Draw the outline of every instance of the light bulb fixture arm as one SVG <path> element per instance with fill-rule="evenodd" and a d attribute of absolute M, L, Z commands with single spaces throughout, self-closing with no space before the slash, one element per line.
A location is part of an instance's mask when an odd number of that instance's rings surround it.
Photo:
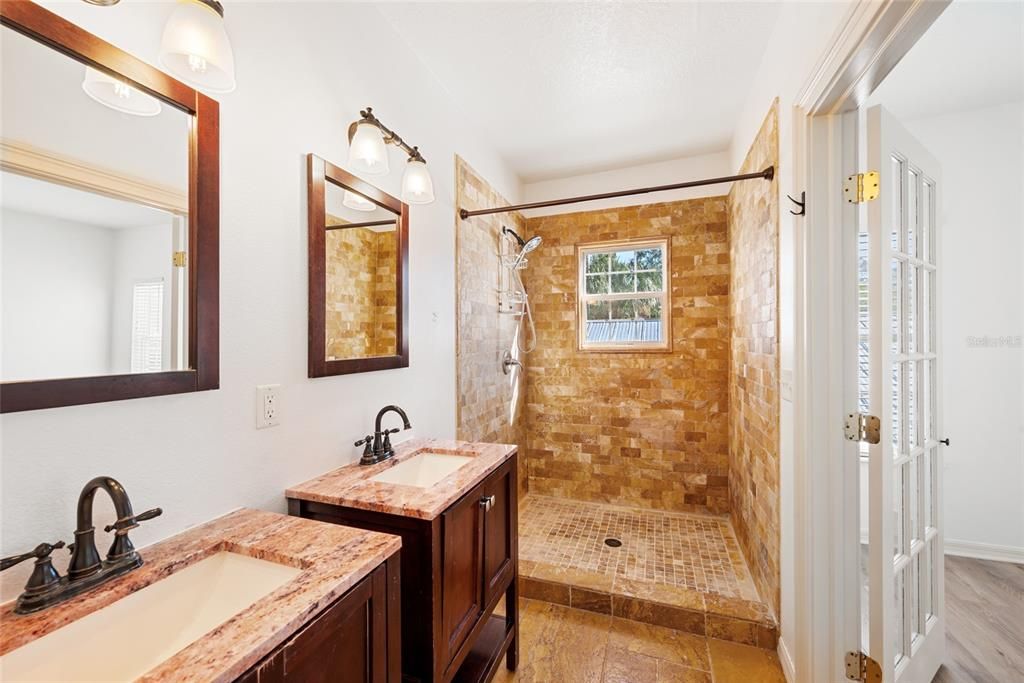
<path fill-rule="evenodd" d="M 364 123 L 375 126 L 381 131 L 385 143 L 397 146 L 408 154 L 411 161 L 417 161 L 425 163 L 425 159 L 418 150 L 418 146 L 411 146 L 407 143 L 394 131 L 385 126 L 372 112 L 372 107 L 368 107 L 364 110 L 360 111 L 361 118 L 350 125 L 348 131 L 348 138 L 351 143 L 356 131 L 357 126 Z"/>

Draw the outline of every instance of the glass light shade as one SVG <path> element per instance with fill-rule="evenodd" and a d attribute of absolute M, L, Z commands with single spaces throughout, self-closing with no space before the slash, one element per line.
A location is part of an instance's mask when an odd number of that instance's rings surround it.
<path fill-rule="evenodd" d="M 354 169 L 370 175 L 383 175 L 389 173 L 388 155 L 382 132 L 377 126 L 369 123 L 359 123 L 350 144 L 349 155 L 349 165 Z"/>
<path fill-rule="evenodd" d="M 409 160 L 403 175 L 402 184 L 402 200 L 410 204 L 425 204 L 433 202 L 435 198 L 431 176 L 425 162 L 418 160 Z"/>
<path fill-rule="evenodd" d="M 140 116 L 154 116 L 160 113 L 162 107 L 159 100 L 122 81 L 86 65 L 82 87 L 85 93 L 94 100 L 110 108 L 123 113 Z"/>
<path fill-rule="evenodd" d="M 194 87 L 211 92 L 230 92 L 236 88 L 234 59 L 232 49 L 224 25 L 223 18 L 211 7 L 197 0 L 180 0 L 164 28 L 159 57 L 159 62 L 174 75 Z"/>
<path fill-rule="evenodd" d="M 378 207 L 374 203 L 361 195 L 345 189 L 342 204 L 351 209 L 369 212 L 374 210 Z"/>

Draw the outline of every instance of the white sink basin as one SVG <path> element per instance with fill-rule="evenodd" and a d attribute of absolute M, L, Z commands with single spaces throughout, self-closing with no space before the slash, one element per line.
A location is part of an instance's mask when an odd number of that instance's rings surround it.
<path fill-rule="evenodd" d="M 301 569 L 225 551 L 214 554 L 43 637 L 0 657 L 0 681 L 131 681 L 143 675 L 215 628 L 298 575 Z M 58 605 L 49 609 L 60 610 Z"/>
<path fill-rule="evenodd" d="M 425 451 L 406 460 L 370 478 L 370 481 L 411 486 L 423 488 L 429 488 L 471 461 L 472 457 L 429 451 Z"/>

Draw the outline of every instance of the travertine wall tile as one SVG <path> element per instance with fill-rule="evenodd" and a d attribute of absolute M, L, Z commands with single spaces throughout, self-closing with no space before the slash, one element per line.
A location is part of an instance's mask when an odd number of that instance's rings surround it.
<path fill-rule="evenodd" d="M 525 219 L 518 213 L 481 216 L 463 220 L 456 217 L 457 349 L 457 438 L 461 440 L 516 444 L 522 449 L 522 405 L 526 390 L 526 375 L 516 370 L 510 375 L 503 374 L 501 362 L 503 353 L 515 344 L 516 316 L 499 312 L 499 290 L 507 282 L 500 259 L 502 241 L 509 242 L 510 238 L 501 236 L 502 225 L 507 226 L 522 236 L 526 235 Z M 510 203 L 484 181 L 464 160 L 456 155 L 456 207 L 469 209 L 490 207 Z M 519 469 L 521 494 L 526 491 L 527 469 L 521 458 Z"/>
<path fill-rule="evenodd" d="M 735 184 L 729 193 L 729 221 L 731 233 L 731 297 L 732 334 L 729 379 L 731 410 L 729 472 L 731 512 L 735 529 L 762 598 L 779 614 L 779 553 L 780 533 L 779 510 L 779 439 L 778 260 L 778 182 L 749 181 Z M 749 173 L 778 163 L 777 99 L 769 111 L 740 171 Z"/>
<path fill-rule="evenodd" d="M 527 221 L 528 233 L 543 237 L 543 245 L 531 254 L 525 278 L 536 319 L 538 348 L 526 358 L 529 377 L 526 414 L 526 453 L 532 493 L 679 511 L 727 511 L 728 503 L 729 250 L 725 196 L 708 198 L 534 218 Z M 577 351 L 576 244 L 670 235 L 673 351 L 666 353 L 602 353 Z"/>
<path fill-rule="evenodd" d="M 367 228 L 347 228 L 327 231 L 325 244 L 326 268 L 326 353 L 329 358 L 357 358 L 396 354 L 396 232 L 375 232 Z M 345 221 L 332 219 L 330 225 L 340 224 Z"/>

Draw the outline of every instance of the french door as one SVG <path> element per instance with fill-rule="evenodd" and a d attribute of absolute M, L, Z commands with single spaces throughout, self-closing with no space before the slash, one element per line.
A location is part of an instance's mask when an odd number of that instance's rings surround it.
<path fill-rule="evenodd" d="M 868 311 L 861 359 L 867 359 L 866 403 L 881 422 L 880 442 L 867 448 L 868 542 L 866 552 L 866 653 L 880 665 L 884 682 L 927 683 L 934 676 L 944 657 L 943 529 L 941 516 L 940 375 L 941 355 L 937 335 L 939 235 L 935 223 L 941 172 L 932 156 L 881 106 L 866 111 L 866 145 L 868 169 L 880 172 L 879 198 L 866 204 L 866 259 L 860 258 L 862 293 Z"/>

